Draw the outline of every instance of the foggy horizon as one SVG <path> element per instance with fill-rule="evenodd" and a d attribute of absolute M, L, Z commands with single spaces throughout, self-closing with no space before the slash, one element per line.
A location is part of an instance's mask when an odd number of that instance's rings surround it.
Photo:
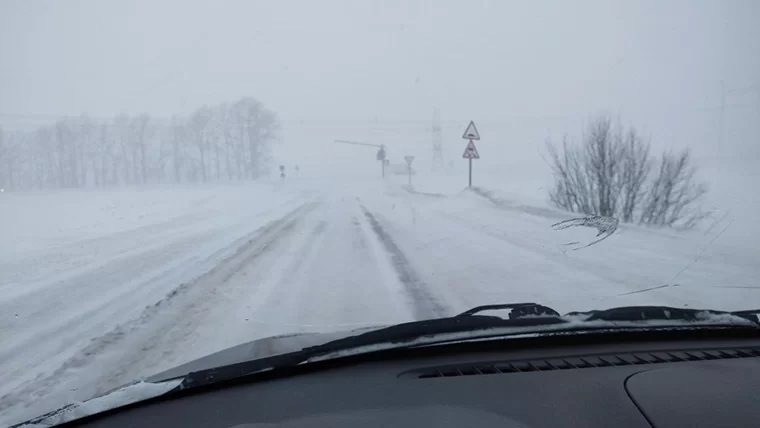
<path fill-rule="evenodd" d="M 123 2 L 77 1 L 71 2 L 7 1 L 0 4 L 0 56 L 5 64 L 0 71 L 0 113 L 7 127 L 22 121 L 21 116 L 77 116 L 83 113 L 96 117 L 145 113 L 161 117 L 188 114 L 199 107 L 252 96 L 277 113 L 284 125 L 298 124 L 303 120 L 335 122 L 430 121 L 434 107 L 440 110 L 442 120 L 529 121 L 516 128 L 517 136 L 528 128 L 576 134 L 587 119 L 604 113 L 651 134 L 656 141 L 677 138 L 704 146 L 716 141 L 721 101 L 721 85 L 725 85 L 727 120 L 759 117 L 760 29 L 755 23 L 760 4 L 750 1 L 544 2 L 351 2 L 345 1 L 225 2 L 147 1 Z M 758 127 L 733 127 L 737 140 L 757 139 Z M 505 138 L 510 133 L 499 130 L 497 138 Z"/>

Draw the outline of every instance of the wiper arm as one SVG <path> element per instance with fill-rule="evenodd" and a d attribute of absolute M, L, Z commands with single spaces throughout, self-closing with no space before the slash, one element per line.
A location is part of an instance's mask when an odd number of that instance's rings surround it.
<path fill-rule="evenodd" d="M 547 306 L 534 303 L 517 303 L 515 304 L 498 304 L 478 306 L 462 313 L 458 315 L 458 317 L 471 316 L 483 311 L 492 310 L 510 309 L 509 319 L 515 319 L 530 316 L 554 316 L 559 317 L 560 315 L 557 311 Z"/>
<path fill-rule="evenodd" d="M 534 303 L 508 304 L 480 306 L 452 317 L 417 321 L 399 324 L 328 342 L 317 346 L 307 347 L 295 352 L 239 363 L 217 368 L 188 373 L 178 389 L 185 389 L 201 385 L 240 377 L 258 372 L 293 367 L 314 358 L 350 349 L 379 344 L 402 345 L 424 337 L 504 327 L 529 327 L 544 326 L 567 323 L 557 312 L 550 308 Z M 509 319 L 493 316 L 477 315 L 478 311 L 512 309 Z"/>
<path fill-rule="evenodd" d="M 400 324 L 367 332 L 360 335 L 343 338 L 320 345 L 303 349 L 319 353 L 337 351 L 351 347 L 365 346 L 380 343 L 391 343 L 398 344 L 415 340 L 419 337 L 501 327 L 524 327 L 566 323 L 555 310 L 535 303 L 518 303 L 513 304 L 487 305 L 477 307 L 452 317 L 418 321 Z M 511 309 L 509 320 L 496 316 L 477 315 L 477 313 L 488 310 L 499 310 L 502 309 Z"/>

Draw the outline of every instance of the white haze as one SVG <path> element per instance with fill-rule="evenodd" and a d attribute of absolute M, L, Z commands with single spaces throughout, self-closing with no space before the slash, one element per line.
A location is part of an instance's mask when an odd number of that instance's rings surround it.
<path fill-rule="evenodd" d="M 288 167 L 288 179 L 281 183 L 274 168 L 261 180 L 206 183 L 178 182 L 80 189 L 11 190 L 0 193 L 0 423 L 11 424 L 251 339 L 298 332 L 321 332 L 452 315 L 481 304 L 532 300 L 566 311 L 641 304 L 738 309 L 758 308 L 760 167 L 760 1 L 653 0 L 627 1 L 390 1 L 0 0 L 0 126 L 9 135 L 83 113 L 105 122 L 120 114 L 149 114 L 153 123 L 250 96 L 277 114 L 281 125 L 272 162 Z M 702 208 L 711 211 L 710 223 L 686 232 L 623 224 L 606 240 L 575 252 L 566 245 L 598 239 L 591 228 L 551 229 L 569 216 L 546 202 L 552 173 L 544 160 L 546 139 L 576 138 L 589 121 L 602 115 L 637 129 L 650 140 L 654 151 L 692 149 L 701 180 L 710 186 Z M 393 165 L 414 154 L 414 191 L 404 188 L 407 176 L 390 174 L 383 182 L 374 148 L 336 144 L 336 139 L 386 145 Z M 472 119 L 481 133 L 473 180 L 481 193 L 461 191 L 468 184 L 462 132 Z M 33 158 L 55 150 L 43 144 L 17 160 L 29 182 L 55 163 Z M 432 173 L 432 129 L 434 110 L 440 115 L 445 170 Z M 116 153 L 111 169 L 127 176 L 128 159 L 121 164 Z M 152 139 L 154 152 L 163 151 L 166 134 Z M 196 156 L 199 148 L 182 140 L 187 156 Z"/>
<path fill-rule="evenodd" d="M 760 143 L 760 3 L 753 1 L 556 1 L 550 2 L 456 1 L 51 1 L 16 1 L 0 3 L 0 124 L 9 130 L 26 129 L 59 116 L 85 113 L 97 117 L 146 112 L 158 117 L 187 114 L 199 107 L 252 95 L 277 113 L 283 126 L 275 153 L 279 164 L 299 165 L 305 173 L 368 177 L 378 173 L 373 150 L 333 144 L 334 138 L 387 144 L 391 161 L 400 163 L 403 155 L 416 155 L 418 169 L 430 166 L 432 111 L 440 111 L 445 162 L 463 172 L 461 133 L 468 120 L 475 120 L 483 137 L 477 172 L 495 172 L 499 181 L 547 183 L 549 171 L 541 157 L 547 137 L 557 141 L 564 134 L 577 135 L 590 118 L 606 114 L 642 131 L 656 148 L 692 148 L 702 169 L 702 177 L 711 184 L 710 207 L 742 213 L 758 207 L 756 192 L 742 190 L 758 183 Z M 719 136 L 722 99 L 724 130 Z"/>

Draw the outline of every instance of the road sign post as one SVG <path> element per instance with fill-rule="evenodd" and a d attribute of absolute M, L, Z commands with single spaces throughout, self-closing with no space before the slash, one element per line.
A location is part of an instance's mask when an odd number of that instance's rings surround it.
<path fill-rule="evenodd" d="M 386 153 L 384 145 L 381 145 L 380 148 L 377 153 L 377 159 L 380 160 L 381 166 L 381 173 L 383 179 L 385 176 L 385 166 L 387 162 L 386 159 Z"/>
<path fill-rule="evenodd" d="M 469 160 L 468 158 L 469 166 L 469 173 L 468 188 L 471 188 L 472 186 L 472 158 L 470 158 Z"/>
<path fill-rule="evenodd" d="M 411 181 L 412 172 L 411 165 L 415 157 L 413 156 L 405 156 L 404 158 L 407 164 L 408 174 L 408 184 L 410 188 L 412 184 Z"/>
<path fill-rule="evenodd" d="M 463 159 L 468 159 L 469 168 L 468 179 L 468 188 L 472 188 L 472 159 L 479 159 L 480 157 L 476 147 L 475 148 L 474 140 L 481 140 L 478 132 L 473 121 L 470 122 L 464 133 L 462 138 L 469 140 L 468 144 L 463 154 Z"/>

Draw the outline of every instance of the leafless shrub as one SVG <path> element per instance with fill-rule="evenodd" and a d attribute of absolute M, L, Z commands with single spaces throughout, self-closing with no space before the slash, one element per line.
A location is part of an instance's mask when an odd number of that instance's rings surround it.
<path fill-rule="evenodd" d="M 657 169 L 649 186 L 642 205 L 642 211 L 639 219 L 640 223 L 662 226 L 685 228 L 693 227 L 705 215 L 694 208 L 694 203 L 706 193 L 706 186 L 695 181 L 696 168 L 691 165 L 691 157 L 688 149 L 676 154 L 671 152 L 663 153 L 659 160 Z"/>
<path fill-rule="evenodd" d="M 559 150 L 551 142 L 547 142 L 547 148 L 550 158 L 549 163 L 555 179 L 554 187 L 549 192 L 550 201 L 556 206 L 569 211 L 593 215 L 617 218 L 625 222 L 634 222 L 651 225 L 687 228 L 692 227 L 704 216 L 694 205 L 706 193 L 706 187 L 695 180 L 696 169 L 692 165 L 689 151 L 685 150 L 677 154 L 666 152 L 661 155 L 655 169 L 649 146 L 634 129 L 624 131 L 621 126 L 614 126 L 609 118 L 602 117 L 590 123 L 579 144 L 574 145 L 565 137 Z"/>

